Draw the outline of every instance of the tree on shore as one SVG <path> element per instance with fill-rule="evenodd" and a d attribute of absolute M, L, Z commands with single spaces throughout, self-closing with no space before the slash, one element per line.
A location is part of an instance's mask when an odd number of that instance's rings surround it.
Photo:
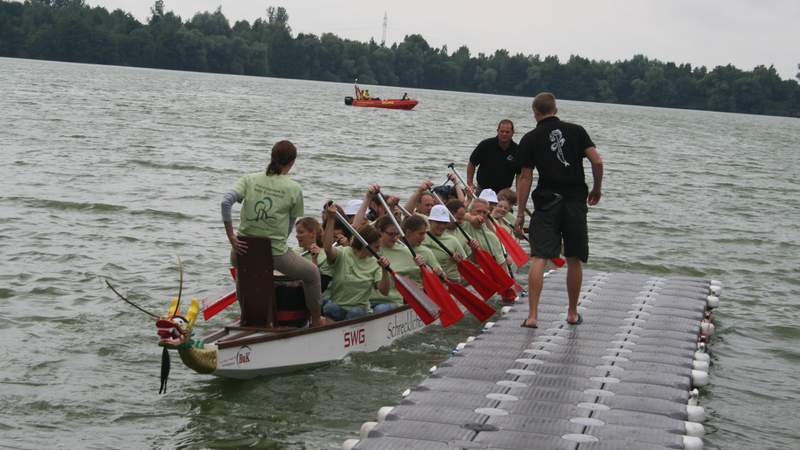
<path fill-rule="evenodd" d="M 639 54 L 625 61 L 598 61 L 575 55 L 563 62 L 556 56 L 513 54 L 501 48 L 492 54 L 472 54 L 465 45 L 452 52 L 445 46 L 433 49 L 420 34 L 406 35 L 403 40 L 388 47 L 374 42 L 357 42 L 324 32 L 321 36 L 303 33 L 293 34 L 286 8 L 269 6 L 264 16 L 253 21 L 241 20 L 231 26 L 220 7 L 212 12 L 199 12 L 186 21 L 166 9 L 163 0 L 154 1 L 147 23 L 143 24 L 124 11 L 87 6 L 83 0 L 27 0 L 23 2 L 0 0 L 0 56 L 238 74 L 349 82 L 358 77 L 361 83 L 530 96 L 546 89 L 565 99 L 790 116 L 800 117 L 800 85 L 797 80 L 782 80 L 773 66 L 759 66 L 750 71 L 743 71 L 731 65 L 708 68 L 660 61 Z"/>

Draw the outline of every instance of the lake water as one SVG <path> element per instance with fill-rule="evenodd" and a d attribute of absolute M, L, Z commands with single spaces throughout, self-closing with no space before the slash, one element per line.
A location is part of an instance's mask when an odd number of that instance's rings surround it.
<path fill-rule="evenodd" d="M 288 138 L 297 144 L 300 154 L 292 174 L 304 187 L 307 214 L 316 216 L 324 200 L 360 197 L 367 183 L 377 182 L 404 198 L 423 178 L 443 182 L 448 162 L 456 162 L 463 172 L 468 155 L 479 140 L 492 136 L 499 120 L 508 117 L 516 122 L 516 141 L 533 126 L 529 98 L 408 89 L 422 103 L 411 112 L 346 107 L 342 100 L 353 88 L 345 84 L 110 67 L 0 58 L 0 361 L 0 447 L 29 448 L 255 447 L 264 448 L 337 448 L 382 406 L 397 404 L 401 392 L 426 377 L 428 367 L 445 359 L 453 345 L 479 330 L 478 322 L 467 319 L 445 331 L 437 327 L 384 350 L 316 369 L 243 382 L 196 375 L 174 358 L 168 395 L 157 396 L 160 355 L 154 328 L 148 318 L 116 299 L 102 281 L 107 278 L 144 307 L 163 314 L 178 287 L 177 254 L 185 267 L 184 295 L 208 298 L 232 285 L 226 271 L 229 248 L 220 219 L 219 202 L 241 174 L 264 169 L 273 142 Z M 717 313 L 710 386 L 703 390 L 701 405 L 710 410 L 705 448 L 797 448 L 800 438 L 796 409 L 800 398 L 800 325 L 798 321 L 800 230 L 800 121 L 796 119 L 560 101 L 560 117 L 585 125 L 605 160 L 604 199 L 590 211 L 591 256 L 587 269 L 708 277 L 723 281 L 723 302 Z M 400 96 L 406 89 L 370 86 L 374 96 Z M 197 327 L 205 332 L 237 315 L 228 310 L 223 318 Z"/>

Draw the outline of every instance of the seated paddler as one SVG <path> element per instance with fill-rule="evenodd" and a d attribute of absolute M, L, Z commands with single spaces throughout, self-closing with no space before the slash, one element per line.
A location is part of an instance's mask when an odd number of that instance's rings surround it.
<path fill-rule="evenodd" d="M 385 268 L 389 266 L 389 262 L 384 256 L 376 260 L 368 249 L 354 236 L 349 246 L 333 247 L 335 241 L 333 223 L 335 221 L 336 205 L 332 203 L 325 209 L 328 216 L 322 238 L 324 249 L 333 277 L 329 290 L 330 298 L 323 303 L 323 314 L 334 320 L 354 319 L 368 314 L 371 310 L 369 300 L 376 291 L 384 295 L 388 294 L 391 281 L 390 273 Z M 357 230 L 374 252 L 378 253 L 380 235 L 376 229 L 367 223 Z"/>

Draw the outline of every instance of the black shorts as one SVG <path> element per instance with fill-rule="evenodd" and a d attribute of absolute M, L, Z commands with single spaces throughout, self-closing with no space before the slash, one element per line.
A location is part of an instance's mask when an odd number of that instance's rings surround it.
<path fill-rule="evenodd" d="M 588 259 L 588 239 L 587 216 L 588 208 L 585 201 L 564 200 L 545 210 L 535 210 L 529 230 L 529 238 L 531 243 L 531 256 L 549 259 L 560 256 L 561 251 L 562 237 L 564 249 L 563 256 L 568 257 L 577 257 L 585 263 Z"/>

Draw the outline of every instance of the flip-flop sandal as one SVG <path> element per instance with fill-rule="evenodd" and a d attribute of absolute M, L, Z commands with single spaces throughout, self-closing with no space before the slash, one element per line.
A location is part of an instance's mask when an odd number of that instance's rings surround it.
<path fill-rule="evenodd" d="M 568 324 L 571 325 L 579 325 L 583 323 L 583 319 L 581 314 L 579 313 L 578 312 L 578 317 L 576 321 L 575 322 L 571 322 L 567 321 Z"/>
<path fill-rule="evenodd" d="M 539 327 L 536 325 L 531 325 L 527 324 L 527 319 L 524 319 L 520 326 L 524 328 L 538 329 L 537 328 Z"/>

